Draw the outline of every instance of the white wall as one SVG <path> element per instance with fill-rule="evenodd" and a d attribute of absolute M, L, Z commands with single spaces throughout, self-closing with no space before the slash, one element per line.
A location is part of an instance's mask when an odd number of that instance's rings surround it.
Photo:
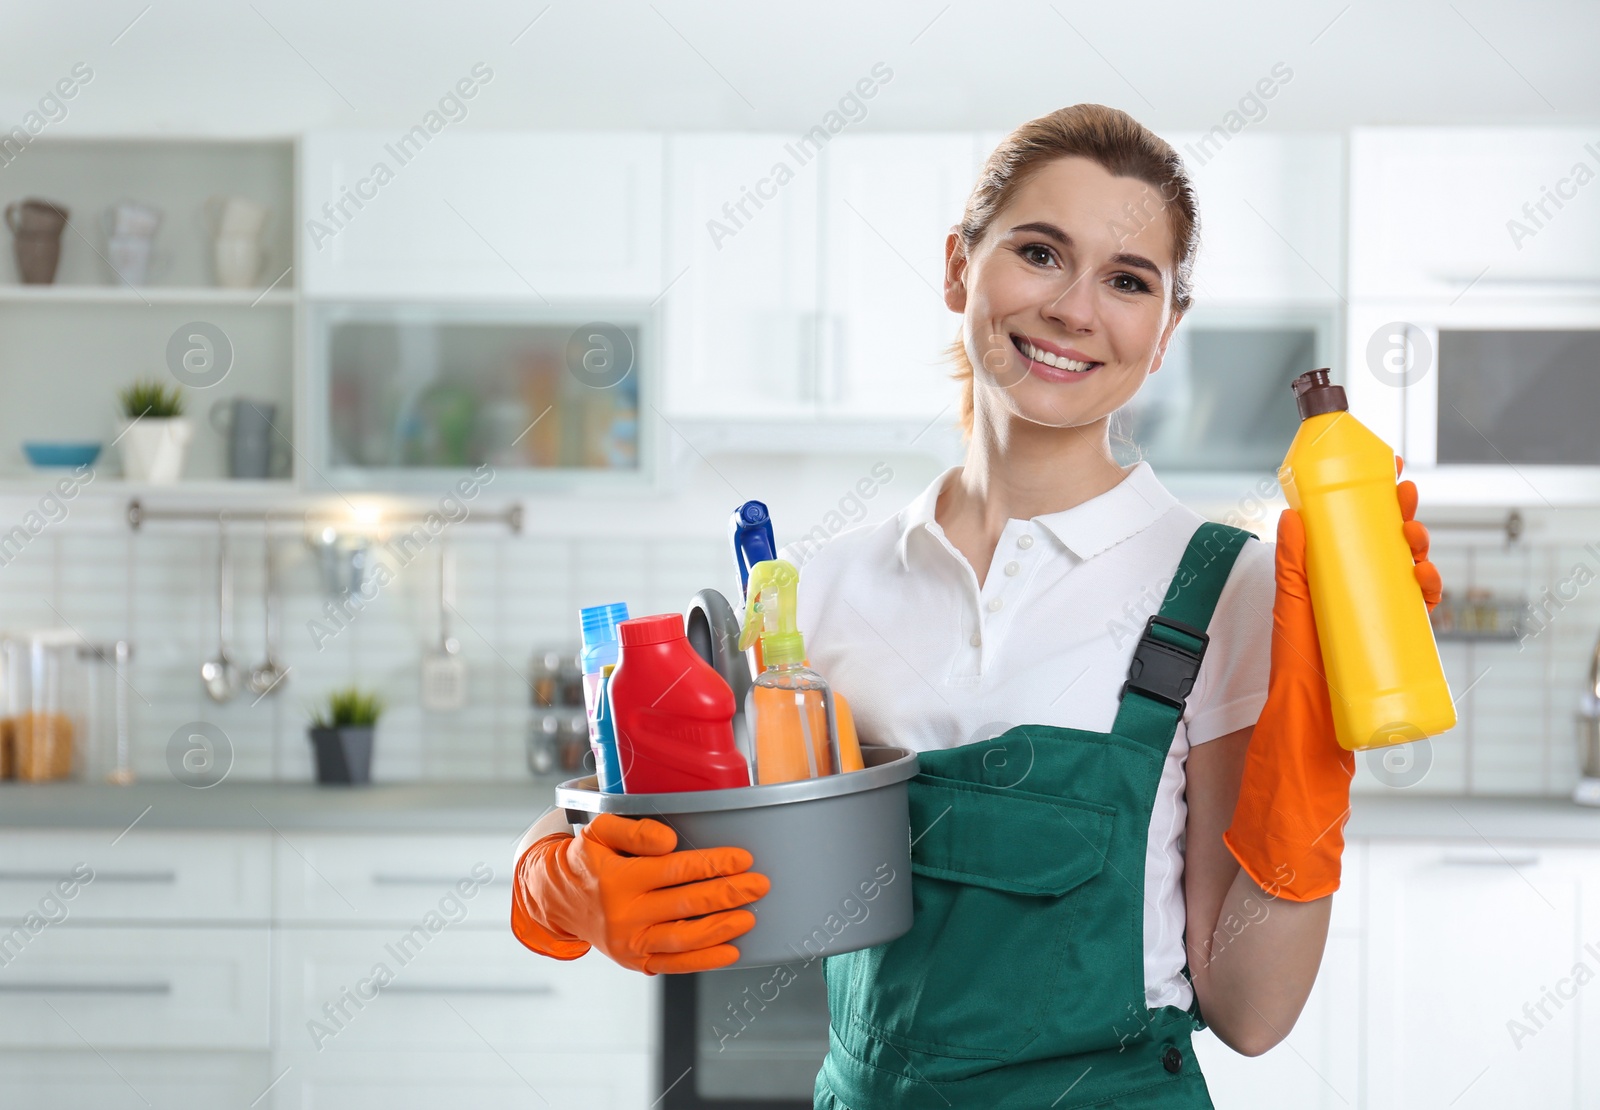
<path fill-rule="evenodd" d="M 1376 123 L 1556 122 L 1600 117 L 1600 85 L 1593 80 L 1593 44 L 1600 39 L 1600 9 L 1592 3 L 1315 5 L 1159 1 L 1132 7 L 1001 0 L 981 4 L 814 2 L 796 6 L 679 1 L 487 5 L 269 0 L 256 4 L 100 2 L 64 8 L 46 0 L 13 0 L 0 20 L 0 125 L 14 124 L 80 62 L 95 72 L 55 128 L 61 134 L 282 135 L 316 127 L 409 127 L 479 61 L 496 75 L 468 107 L 472 127 L 803 130 L 817 123 L 876 62 L 890 66 L 895 76 L 866 107 L 862 127 L 892 129 L 1007 128 L 1063 105 L 1090 100 L 1120 106 L 1156 129 L 1206 129 L 1216 124 L 1279 62 L 1295 76 L 1265 105 L 1264 127 L 1326 129 Z"/>

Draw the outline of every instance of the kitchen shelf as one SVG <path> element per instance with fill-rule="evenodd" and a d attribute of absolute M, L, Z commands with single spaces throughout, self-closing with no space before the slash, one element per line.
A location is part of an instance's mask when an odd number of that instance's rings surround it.
<path fill-rule="evenodd" d="M 234 498 L 241 500 L 294 496 L 300 493 L 292 479 L 201 479 L 157 484 L 130 481 L 120 477 L 96 477 L 93 481 L 79 486 L 79 495 L 91 497 L 139 498 L 168 497 L 185 500 L 201 497 L 209 499 Z M 43 469 L 25 473 L 0 473 L 0 497 L 30 497 L 41 496 L 53 490 L 58 481 L 73 474 L 73 467 Z M 96 465 L 104 465 L 106 455 L 103 451 Z"/>
<path fill-rule="evenodd" d="M 212 287 L 96 285 L 31 285 L 0 285 L 0 303 L 98 305 L 156 305 L 192 304 L 206 306 L 293 306 L 296 292 L 279 287 L 267 290 L 229 289 Z"/>

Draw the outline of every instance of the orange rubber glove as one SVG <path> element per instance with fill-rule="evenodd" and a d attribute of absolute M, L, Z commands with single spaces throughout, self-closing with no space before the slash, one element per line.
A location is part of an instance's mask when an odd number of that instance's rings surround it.
<path fill-rule="evenodd" d="M 1331 894 L 1339 887 L 1344 825 L 1348 817 L 1350 781 L 1354 773 L 1354 754 L 1338 745 L 1306 576 L 1304 524 L 1297 512 L 1286 509 L 1279 519 L 1275 559 L 1276 585 L 1267 700 L 1250 740 L 1237 806 L 1223 840 L 1243 868 L 1267 895 L 1304 903 Z M 1417 503 L 1416 485 L 1408 480 L 1397 485 L 1405 535 L 1414 560 L 1414 572 L 1430 613 L 1442 595 L 1438 568 L 1428 560 L 1429 538 L 1426 528 L 1414 519 Z M 1397 474 L 1404 462 L 1396 456 Z"/>
<path fill-rule="evenodd" d="M 749 931 L 756 924 L 753 912 L 737 908 L 765 896 L 771 885 L 766 876 L 748 870 L 754 862 L 748 850 L 732 847 L 676 851 L 677 835 L 660 821 L 601 814 L 576 834 L 556 833 L 538 840 L 525 851 L 515 869 L 512 908 L 512 931 L 527 948 L 560 959 L 576 959 L 594 946 L 620 965 L 646 973 L 703 971 L 723 967 L 738 959 L 738 949 L 726 942 Z"/>

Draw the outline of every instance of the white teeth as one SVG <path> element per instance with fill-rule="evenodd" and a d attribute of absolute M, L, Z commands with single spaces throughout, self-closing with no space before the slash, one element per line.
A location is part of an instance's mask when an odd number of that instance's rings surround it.
<path fill-rule="evenodd" d="M 1058 369 L 1063 369 L 1073 372 L 1084 372 L 1095 364 L 1091 362 L 1081 362 L 1062 357 L 1040 350 L 1025 340 L 1021 340 L 1020 345 L 1025 354 L 1032 359 Z"/>

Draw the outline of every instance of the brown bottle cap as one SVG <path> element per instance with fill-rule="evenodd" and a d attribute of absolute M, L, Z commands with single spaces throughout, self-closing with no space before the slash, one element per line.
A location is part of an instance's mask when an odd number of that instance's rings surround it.
<path fill-rule="evenodd" d="M 1348 404 L 1345 391 L 1342 386 L 1331 384 L 1329 379 L 1330 369 L 1319 368 L 1301 375 L 1292 381 L 1291 387 L 1296 397 L 1300 418 L 1304 420 L 1317 415 L 1337 411 L 1348 411 Z"/>

